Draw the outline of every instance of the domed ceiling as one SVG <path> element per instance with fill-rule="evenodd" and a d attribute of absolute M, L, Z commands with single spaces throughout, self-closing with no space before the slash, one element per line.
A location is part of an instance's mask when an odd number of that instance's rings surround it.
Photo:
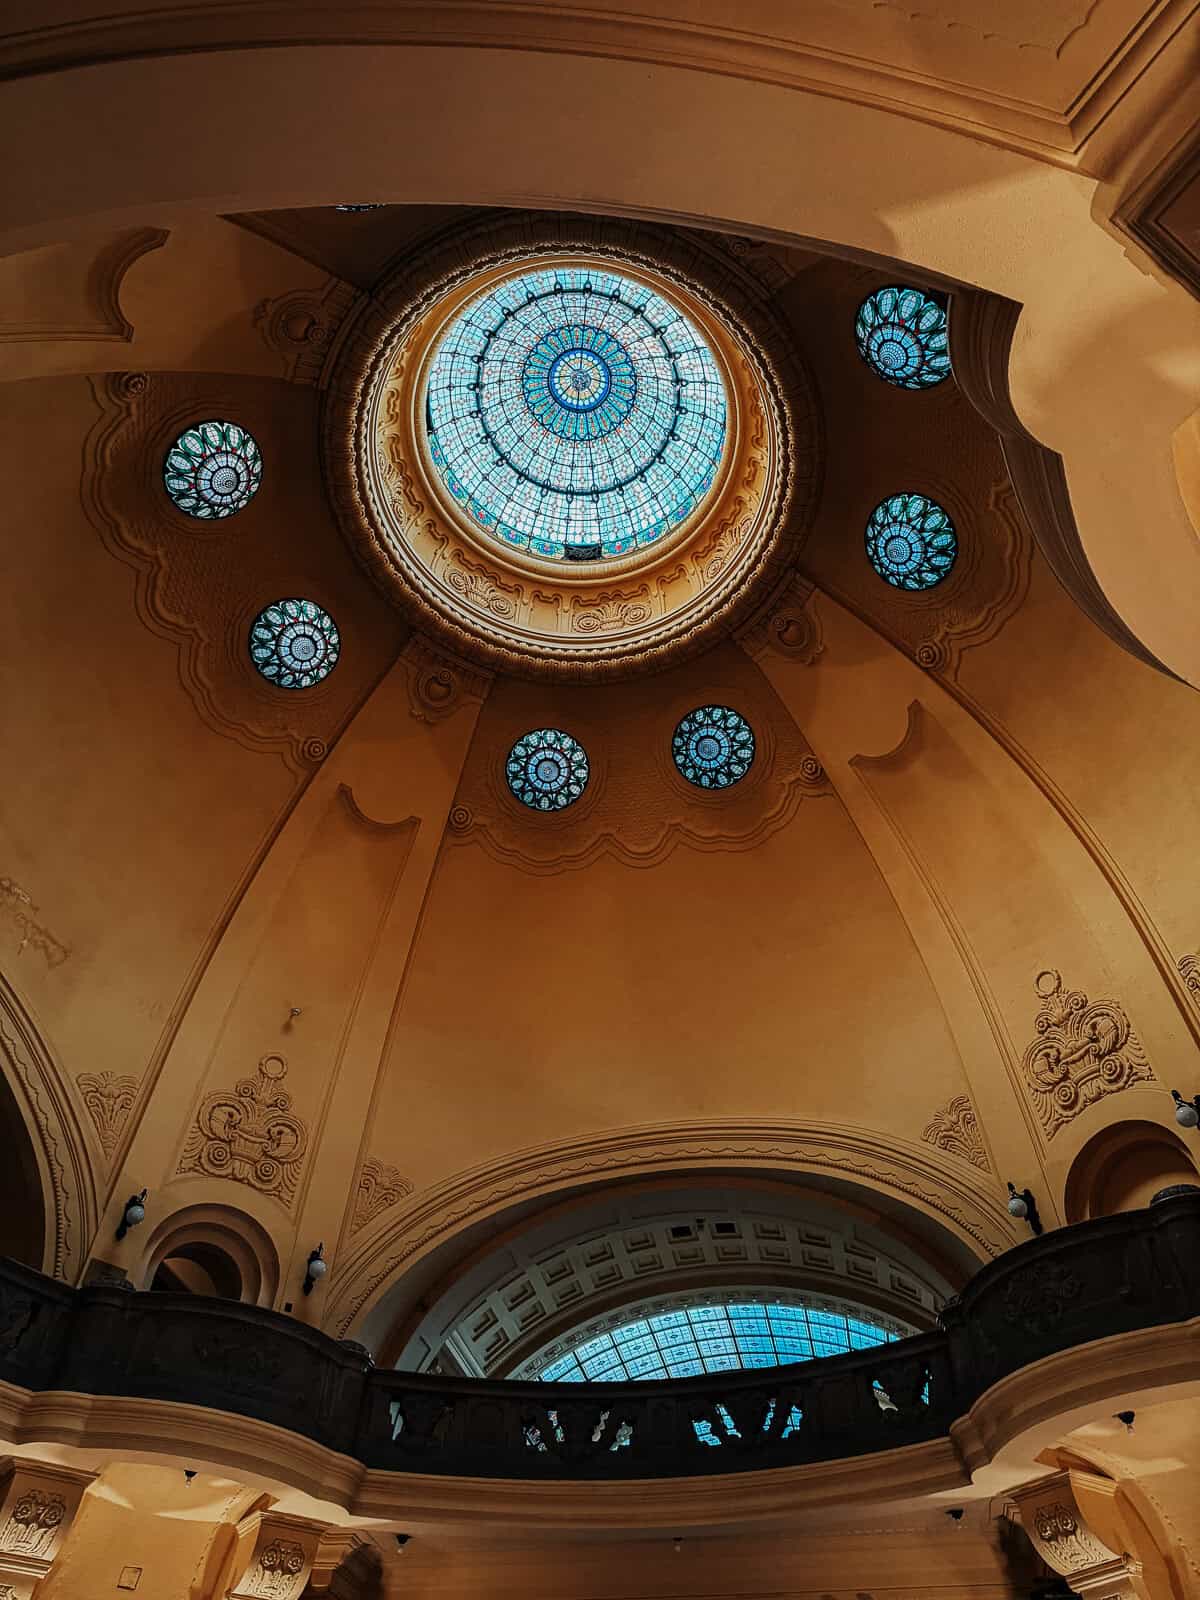
<path fill-rule="evenodd" d="M 130 338 L 26 342 L 22 385 L 6 385 L 5 451 L 31 533 L 1 603 L 27 686 L 9 719 L 0 906 L 10 938 L 3 1003 L 16 1094 L 44 1109 L 45 1264 L 78 1275 L 107 1210 L 147 1186 L 158 1258 L 176 1210 L 241 1218 L 264 1252 L 253 1279 L 309 1320 L 426 1364 L 457 1338 L 463 1367 L 511 1371 L 585 1320 L 722 1288 L 821 1296 L 920 1327 L 972 1268 L 1021 1237 L 1004 1186 L 1031 1184 L 1052 1221 L 1083 1145 L 1123 1117 L 1160 1118 L 1173 1062 L 1200 1036 L 1193 895 L 1170 861 L 1199 823 L 1190 692 L 1121 651 L 1059 585 L 1042 553 L 1044 506 L 1010 475 L 1011 448 L 983 412 L 997 368 L 988 298 L 896 263 L 850 261 L 795 245 L 608 218 L 440 208 L 320 209 L 219 219 L 74 246 L 81 284 L 105 265 Z M 700 1179 L 724 1192 L 722 1219 L 785 1226 L 787 1249 L 737 1262 L 717 1235 L 687 1282 L 586 1264 L 556 1267 L 588 1232 L 523 1245 L 571 1195 Z M 862 1246 L 837 1283 L 801 1274 L 805 1229 Z M 510 1319 L 504 1353 L 490 1355 L 461 1332 L 489 1303 Z M 320 1239 L 331 1269 L 318 1294 L 294 1303 L 296 1272 Z M 96 1250 L 139 1281 L 153 1266 L 134 1237 Z M 527 1275 L 542 1315 L 506 1303 L 508 1269 Z M 1076 1016 L 1103 1018 L 1099 1055 L 1073 1046 Z M 785 1179 L 800 1191 L 781 1209 L 762 1187 Z"/>

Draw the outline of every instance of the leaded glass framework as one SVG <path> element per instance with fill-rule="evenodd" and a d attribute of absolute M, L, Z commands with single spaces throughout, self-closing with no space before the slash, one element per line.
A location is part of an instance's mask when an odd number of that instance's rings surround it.
<path fill-rule="evenodd" d="M 726 788 L 738 782 L 747 774 L 755 756 L 755 741 L 752 729 L 740 714 L 728 707 L 712 705 L 695 709 L 682 718 L 674 732 L 672 743 L 673 758 L 680 773 L 692 784 L 707 789 Z"/>
<path fill-rule="evenodd" d="M 902 1337 L 901 1331 L 885 1328 L 857 1308 L 824 1309 L 808 1305 L 746 1299 L 731 1299 L 713 1304 L 691 1305 L 636 1318 L 593 1336 L 542 1368 L 537 1377 L 546 1382 L 621 1381 L 693 1377 L 722 1371 L 773 1367 L 880 1345 Z"/>
<path fill-rule="evenodd" d="M 506 765 L 506 777 L 510 790 L 517 799 L 530 808 L 543 812 L 562 810 L 580 798 L 589 781 L 589 764 L 583 747 L 567 733 L 556 729 L 540 729 L 524 734 L 512 747 Z"/>
<path fill-rule="evenodd" d="M 444 486 L 476 525 L 502 544 L 548 560 L 594 561 L 626 557 L 664 538 L 702 504 L 713 483 L 725 448 L 728 404 L 720 369 L 699 328 L 661 295 L 623 274 L 584 267 L 539 270 L 505 280 L 465 308 L 447 330 L 431 362 L 425 400 L 429 452 Z"/>
<path fill-rule="evenodd" d="M 947 576 L 957 556 L 957 535 L 950 517 L 939 504 L 925 496 L 915 493 L 900 493 L 881 502 L 872 513 L 866 528 L 866 549 L 869 560 L 879 576 L 895 587 L 916 591 L 931 588 Z"/>
<path fill-rule="evenodd" d="M 855 324 L 855 335 L 860 356 L 877 376 L 892 385 L 914 390 L 934 387 L 950 375 L 951 367 L 948 343 L 947 313 L 942 304 L 917 288 L 889 285 L 868 296 L 859 307 Z"/>
<path fill-rule="evenodd" d="M 226 518 L 244 509 L 258 489 L 262 474 L 262 458 L 256 442 L 248 432 L 233 422 L 214 420 L 197 424 L 183 432 L 168 451 L 163 468 L 164 486 L 178 509 L 197 519 L 208 520 Z"/>
<path fill-rule="evenodd" d="M 316 603 L 308 599 L 288 598 L 267 605 L 256 618 L 249 635 L 249 653 L 254 664 L 263 677 L 279 687 L 289 689 L 308 689 L 325 679 L 336 665 L 340 652 L 340 637 L 333 619 Z"/>

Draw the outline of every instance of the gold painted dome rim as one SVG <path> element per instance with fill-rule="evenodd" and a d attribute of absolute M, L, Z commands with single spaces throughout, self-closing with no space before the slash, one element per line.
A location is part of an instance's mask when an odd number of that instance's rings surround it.
<path fill-rule="evenodd" d="M 811 382 L 761 289 L 713 244 L 679 232 L 605 219 L 505 218 L 449 229 L 403 265 L 361 303 L 332 364 L 325 402 L 323 437 L 326 483 L 344 535 L 377 584 L 416 626 L 452 651 L 485 667 L 522 676 L 563 679 L 628 677 L 693 656 L 749 621 L 789 577 L 815 506 L 821 455 L 819 421 Z M 447 327 L 464 307 L 505 277 L 569 262 L 632 276 L 669 300 L 700 326 L 726 383 L 729 426 L 720 468 L 702 504 L 670 535 L 629 557 L 576 565 L 513 552 L 476 525 L 445 487 L 430 455 L 422 411 L 427 371 Z"/>

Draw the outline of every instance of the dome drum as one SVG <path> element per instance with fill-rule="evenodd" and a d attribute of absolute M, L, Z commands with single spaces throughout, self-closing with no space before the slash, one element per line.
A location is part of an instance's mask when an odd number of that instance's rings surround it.
<path fill-rule="evenodd" d="M 344 532 L 381 587 L 415 622 L 449 648 L 493 668 L 532 677 L 609 678 L 634 675 L 692 655 L 750 619 L 783 582 L 808 525 L 819 463 L 817 415 L 807 379 L 783 332 L 753 290 L 699 247 L 684 249 L 678 237 L 631 226 L 629 250 L 550 222 L 539 239 L 500 227 L 451 251 L 447 240 L 371 297 L 334 363 L 325 414 L 326 476 Z M 438 275 L 447 250 L 457 265 Z"/>

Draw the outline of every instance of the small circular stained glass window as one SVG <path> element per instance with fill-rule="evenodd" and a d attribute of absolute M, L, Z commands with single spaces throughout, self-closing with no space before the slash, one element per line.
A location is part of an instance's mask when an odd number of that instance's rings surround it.
<path fill-rule="evenodd" d="M 533 809 L 541 811 L 560 811 L 580 798 L 589 780 L 589 766 L 586 754 L 581 745 L 567 733 L 554 729 L 540 729 L 526 733 L 511 747 L 506 766 L 506 777 L 510 790 L 519 801 Z"/>
<path fill-rule="evenodd" d="M 285 689 L 304 689 L 312 687 L 327 677 L 337 662 L 340 652 L 340 637 L 333 619 L 315 601 L 291 598 L 271 603 L 258 614 L 250 630 L 249 653 L 258 671 L 271 682 Z"/>
<path fill-rule="evenodd" d="M 940 582 L 951 570 L 957 554 L 957 540 L 953 523 L 944 509 L 931 499 L 917 493 L 902 493 L 890 497 L 879 504 L 872 513 L 866 528 L 866 547 L 868 558 L 879 576 L 895 587 L 911 590 L 926 590 Z"/>
<path fill-rule="evenodd" d="M 889 384 L 914 390 L 932 387 L 945 379 L 951 372 L 945 307 L 921 290 L 911 287 L 889 286 L 872 293 L 860 305 L 854 325 L 859 354 L 874 373 Z"/>
<path fill-rule="evenodd" d="M 227 421 L 206 421 L 184 431 L 168 451 L 163 470 L 165 487 L 175 505 L 188 515 L 207 520 L 224 518 L 243 510 L 258 490 L 262 474 L 262 457 L 254 438 L 238 425 Z"/>
<path fill-rule="evenodd" d="M 711 705 L 698 708 L 685 716 L 676 727 L 673 738 L 672 753 L 677 768 L 689 782 L 705 789 L 725 788 L 739 781 L 746 775 L 755 757 L 755 739 L 749 724 L 739 713 L 727 707 Z"/>

